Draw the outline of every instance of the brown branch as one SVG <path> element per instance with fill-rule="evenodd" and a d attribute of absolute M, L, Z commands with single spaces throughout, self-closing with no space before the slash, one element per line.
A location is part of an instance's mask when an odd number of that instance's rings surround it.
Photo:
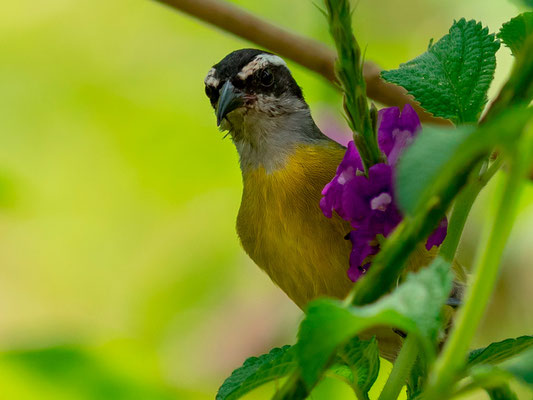
<path fill-rule="evenodd" d="M 336 59 L 335 52 L 322 43 L 288 31 L 272 24 L 250 13 L 227 2 L 219 0 L 155 0 L 192 16 L 249 41 L 291 60 L 319 74 L 337 86 L 334 64 Z M 434 117 L 421 108 L 417 102 L 401 87 L 384 82 L 380 77 L 380 68 L 372 62 L 365 62 L 363 70 L 366 82 L 368 97 L 376 101 L 389 106 L 402 106 L 408 102 L 415 108 L 422 121 L 440 124 L 452 124 L 447 120 Z"/>

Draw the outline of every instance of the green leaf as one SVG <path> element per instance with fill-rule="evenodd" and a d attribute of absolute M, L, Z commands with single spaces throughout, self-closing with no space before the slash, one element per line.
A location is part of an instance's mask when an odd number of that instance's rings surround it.
<path fill-rule="evenodd" d="M 380 364 L 379 355 L 379 350 L 375 337 L 368 341 L 361 340 L 355 336 L 339 351 L 337 359 L 339 364 L 334 365 L 333 372 L 343 377 L 353 388 L 358 393 L 360 398 L 368 398 L 368 392 L 372 387 L 378 376 Z"/>
<path fill-rule="evenodd" d="M 420 102 L 421 106 L 438 117 L 450 119 L 456 123 L 473 122 L 477 121 L 482 110 L 487 101 L 487 92 L 494 75 L 496 63 L 495 54 L 500 45 L 493 34 L 489 34 L 487 28 L 483 28 L 481 24 L 473 20 L 468 21 L 461 19 L 453 24 L 448 33 L 423 54 L 408 62 L 400 65 L 399 69 L 382 72 L 382 76 L 385 80 L 402 86 Z"/>
<path fill-rule="evenodd" d="M 525 12 L 513 18 L 509 21 L 503 24 L 498 36 L 504 43 L 508 47 L 511 49 L 512 54 L 516 56 L 520 51 L 523 46 L 527 36 L 533 33 L 533 12 Z"/>
<path fill-rule="evenodd" d="M 473 126 L 460 126 L 456 129 L 433 126 L 426 126 L 413 143 L 405 152 L 398 163 L 397 174 L 398 202 L 400 206 L 406 213 L 414 214 L 421 204 L 429 201 L 429 197 L 434 192 L 433 188 L 438 184 L 437 177 L 442 171 L 444 166 L 452 159 L 460 146 L 474 131 Z"/>
<path fill-rule="evenodd" d="M 472 385 L 485 388 L 492 388 L 501 386 L 501 384 L 513 378 L 527 385 L 533 390 L 533 347 L 515 356 L 496 365 L 481 364 L 473 367 L 470 372 L 473 381 Z"/>
<path fill-rule="evenodd" d="M 427 378 L 427 365 L 423 365 L 422 360 L 419 356 L 413 366 L 410 372 L 407 383 L 406 387 L 407 391 L 407 399 L 415 399 L 419 396 L 422 391 L 424 383 Z"/>
<path fill-rule="evenodd" d="M 516 378 L 524 383 L 528 384 L 533 389 L 533 349 L 529 349 L 528 351 L 524 352 L 517 356 L 511 359 L 505 361 L 498 365 L 505 371 L 510 373 Z"/>
<path fill-rule="evenodd" d="M 295 371 L 297 367 L 297 361 L 294 347 L 287 345 L 281 348 L 274 348 L 268 353 L 260 356 L 247 359 L 241 367 L 237 369 L 228 377 L 220 388 L 216 397 L 217 400 L 226 400 L 237 399 L 254 389 L 273 380 L 280 379 Z M 376 340 L 364 341 L 354 338 L 339 353 L 338 362 L 332 369 L 333 373 L 340 376 L 359 393 L 364 397 L 376 380 L 379 370 L 379 352 Z"/>
<path fill-rule="evenodd" d="M 495 147 L 505 149 L 514 143 L 519 138 L 528 119 L 533 116 L 533 110 L 515 107 L 499 115 L 476 130 L 468 126 L 461 126 L 456 129 L 431 126 L 425 127 L 415 140 L 405 151 L 398 163 L 396 177 L 397 196 L 400 208 L 407 214 L 414 215 L 432 201 L 443 203 L 454 197 L 464 184 L 472 168 L 477 162 L 491 153 Z"/>
<path fill-rule="evenodd" d="M 484 348 L 476 349 L 470 352 L 468 359 L 467 369 L 479 364 L 496 364 L 501 362 L 518 354 L 532 346 L 533 346 L 533 336 L 522 336 L 517 338 L 511 338 L 498 342 L 493 343 Z"/>
<path fill-rule="evenodd" d="M 327 299 L 316 300 L 309 305 L 306 318 L 300 326 L 299 339 L 296 349 L 303 379 L 310 388 L 320 379 L 322 372 L 334 355 L 337 348 L 359 333 L 373 327 L 380 326 L 396 327 L 407 333 L 416 335 L 427 358 L 432 359 L 435 353 L 433 345 L 442 322 L 441 311 L 450 293 L 452 276 L 449 263 L 437 257 L 430 267 L 424 269 L 415 274 L 409 274 L 404 282 L 395 291 L 373 303 L 362 307 L 344 306 L 339 301 Z"/>
<path fill-rule="evenodd" d="M 520 51 L 516 56 L 510 76 L 493 103 L 492 103 L 488 113 L 484 118 L 487 121 L 504 112 L 509 108 L 513 106 L 520 105 L 523 107 L 527 107 L 533 99 L 533 35 L 528 35 L 525 40 Z"/>
<path fill-rule="evenodd" d="M 288 345 L 281 348 L 274 348 L 269 353 L 256 357 L 248 358 L 241 367 L 235 370 L 224 382 L 217 393 L 216 400 L 227 400 L 236 399 L 256 388 L 270 381 L 282 378 L 295 370 L 297 365 L 294 348 Z"/>

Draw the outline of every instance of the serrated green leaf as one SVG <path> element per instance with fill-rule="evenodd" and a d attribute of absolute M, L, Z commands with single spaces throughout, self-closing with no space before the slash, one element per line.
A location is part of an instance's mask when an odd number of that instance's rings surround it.
<path fill-rule="evenodd" d="M 367 393 L 371 388 L 378 376 L 380 364 L 379 355 L 379 350 L 376 338 L 374 337 L 369 341 L 364 341 L 354 337 L 339 353 L 339 356 L 352 372 L 354 380 L 353 381 L 360 388 L 362 392 Z"/>
<path fill-rule="evenodd" d="M 283 378 L 297 369 L 297 361 L 294 347 L 287 345 L 281 348 L 274 348 L 268 353 L 260 356 L 247 359 L 241 367 L 233 371 L 220 388 L 216 396 L 216 400 L 228 400 L 237 399 L 256 388 L 271 381 Z M 332 372 L 342 377 L 356 390 L 364 397 L 375 381 L 379 371 L 379 352 L 375 339 L 364 341 L 354 338 L 343 349 L 339 354 L 338 363 L 332 368 Z"/>
<path fill-rule="evenodd" d="M 375 337 L 368 341 L 362 340 L 354 336 L 339 352 L 337 357 L 338 363 L 334 365 L 333 372 L 343 377 L 353 388 L 358 393 L 360 398 L 368 398 L 368 393 L 378 376 L 380 364 L 379 355 L 379 350 Z"/>
<path fill-rule="evenodd" d="M 387 81 L 404 87 L 421 105 L 425 109 L 436 116 L 449 119 L 456 123 L 473 122 L 477 121 L 482 110 L 487 101 L 487 92 L 494 75 L 496 63 L 495 53 L 499 48 L 499 43 L 495 38 L 494 34 L 489 34 L 488 29 L 473 20 L 468 21 L 462 19 L 453 23 L 448 33 L 423 54 L 408 62 L 400 65 L 399 69 L 382 72 L 382 77 Z"/>
<path fill-rule="evenodd" d="M 282 378 L 295 370 L 297 366 L 296 356 L 293 347 L 287 345 L 280 348 L 274 348 L 269 353 L 256 357 L 248 358 L 241 367 L 235 370 L 224 382 L 217 393 L 216 400 L 228 400 L 237 399 L 252 390 L 270 381 Z"/>
<path fill-rule="evenodd" d="M 505 112 L 476 130 L 468 126 L 461 126 L 456 129 L 430 126 L 424 128 L 413 143 L 404 152 L 398 163 L 396 175 L 396 182 L 398 203 L 400 207 L 406 214 L 413 215 L 431 201 L 446 203 L 458 192 L 465 183 L 472 168 L 478 161 L 487 156 L 497 147 L 504 149 L 516 141 L 521 134 L 525 124 L 533 115 L 533 110 L 516 107 Z"/>
<path fill-rule="evenodd" d="M 533 390 L 533 347 L 516 356 L 506 360 L 496 365 L 481 364 L 473 367 L 469 373 L 473 381 L 472 385 L 480 387 L 489 388 L 497 387 L 509 380 L 513 378 L 527 385 Z"/>
<path fill-rule="evenodd" d="M 296 349 L 303 379 L 310 388 L 319 380 L 323 370 L 339 346 L 362 331 L 377 326 L 389 326 L 398 328 L 407 333 L 417 335 L 426 356 L 430 360 L 434 355 L 434 342 L 441 324 L 441 310 L 447 299 L 451 289 L 451 279 L 450 264 L 438 257 L 430 266 L 415 274 L 409 274 L 405 281 L 393 292 L 374 303 L 360 307 L 345 307 L 339 301 L 327 299 L 316 300 L 309 305 L 306 318 L 300 326 L 299 339 Z"/>
<path fill-rule="evenodd" d="M 533 33 L 533 12 L 525 12 L 513 18 L 509 21 L 503 24 L 497 36 L 503 41 L 505 45 L 511 49 L 512 54 L 516 56 L 520 51 L 523 46 L 527 36 Z"/>
<path fill-rule="evenodd" d="M 527 349 L 533 346 L 533 336 L 527 336 L 523 336 L 516 338 L 511 338 L 498 342 L 493 343 L 484 348 L 476 349 L 470 352 L 468 359 L 467 369 L 479 364 L 494 364 L 499 363 L 518 354 Z"/>

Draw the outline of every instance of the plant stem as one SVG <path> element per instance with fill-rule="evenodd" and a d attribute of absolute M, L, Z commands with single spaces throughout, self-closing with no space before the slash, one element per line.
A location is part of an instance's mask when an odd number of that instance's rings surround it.
<path fill-rule="evenodd" d="M 502 158 L 498 157 L 484 173 L 479 175 L 477 179 L 471 183 L 460 193 L 455 202 L 448 227 L 448 232 L 445 240 L 440 249 L 439 255 L 449 262 L 453 261 L 466 222 L 471 209 L 477 197 L 482 189 L 499 169 L 502 163 Z"/>
<path fill-rule="evenodd" d="M 402 388 L 405 384 L 408 376 L 415 361 L 418 353 L 418 343 L 416 339 L 413 335 L 408 335 L 404 342 L 402 347 L 387 381 L 380 395 L 378 400 L 392 400 L 397 398 Z"/>
<path fill-rule="evenodd" d="M 378 145 L 376 127 L 371 115 L 366 94 L 366 85 L 363 75 L 361 49 L 352 31 L 352 10 L 349 0 L 325 0 L 326 14 L 331 35 L 334 40 L 337 50 L 337 61 L 336 66 L 337 76 L 344 93 L 344 107 L 348 124 L 353 132 L 354 141 L 361 158 L 365 172 L 373 165 L 384 161 L 384 156 L 381 152 Z"/>
<path fill-rule="evenodd" d="M 449 262 L 453 261 L 467 218 L 479 192 L 477 189 L 476 185 L 472 184 L 465 188 L 463 192 L 459 194 L 455 202 L 449 223 L 446 238 L 440 249 L 439 253 L 445 260 Z"/>
<path fill-rule="evenodd" d="M 498 276 L 500 261 L 514 221 L 521 190 L 533 156 L 533 124 L 529 125 L 522 139 L 516 147 L 513 157 L 510 157 L 511 171 L 506 177 L 506 181 L 498 202 L 497 212 L 486 244 L 481 254 L 477 259 L 473 284 L 467 295 L 463 308 L 459 311 L 455 325 L 441 355 L 436 362 L 430 376 L 428 389 L 426 393 L 425 400 L 445 399 L 453 389 L 454 380 L 464 364 L 469 347 L 493 290 Z"/>

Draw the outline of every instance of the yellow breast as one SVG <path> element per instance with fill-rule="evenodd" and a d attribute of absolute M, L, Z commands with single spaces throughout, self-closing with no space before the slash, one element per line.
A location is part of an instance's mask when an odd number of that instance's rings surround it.
<path fill-rule="evenodd" d="M 353 284 L 347 277 L 351 244 L 343 238 L 350 230 L 349 224 L 336 216 L 331 219 L 326 218 L 322 213 L 319 206 L 322 188 L 334 177 L 336 169 L 344 154 L 344 150 L 332 143 L 326 143 L 322 145 L 303 145 L 298 147 L 288 159 L 284 168 L 268 173 L 263 167 L 243 172 L 244 187 L 241 205 L 237 221 L 237 230 L 243 246 L 247 253 L 298 306 L 303 307 L 312 299 L 322 295 L 344 298 Z"/>

